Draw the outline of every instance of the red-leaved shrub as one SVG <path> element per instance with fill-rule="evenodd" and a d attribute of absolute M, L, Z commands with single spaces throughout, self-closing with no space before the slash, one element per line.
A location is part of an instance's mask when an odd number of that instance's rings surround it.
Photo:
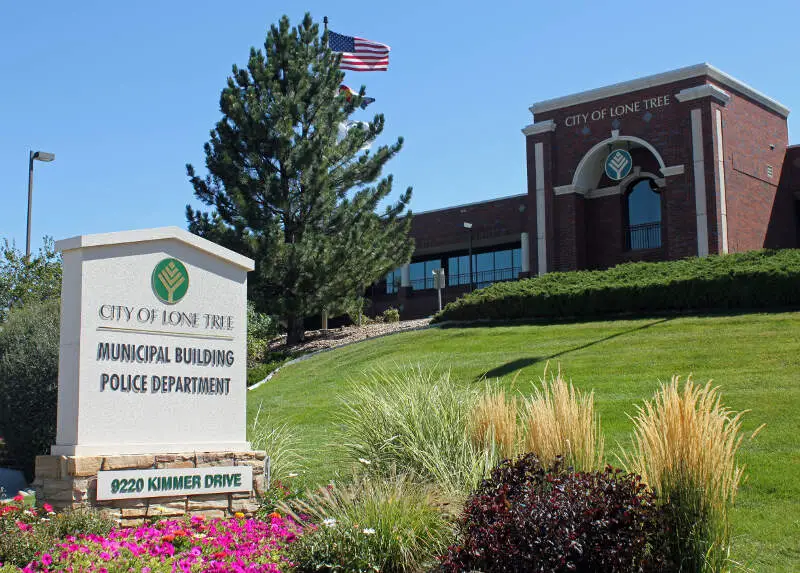
<path fill-rule="evenodd" d="M 659 558 L 650 554 L 650 545 L 658 529 L 658 512 L 654 496 L 638 477 L 607 466 L 604 471 L 587 473 L 562 470 L 560 460 L 551 468 L 544 468 L 534 454 L 527 454 L 500 464 L 469 498 L 459 524 L 463 542 L 451 547 L 442 559 L 442 568 L 449 572 L 480 570 L 484 572 L 555 571 L 584 572 L 658 571 Z"/>

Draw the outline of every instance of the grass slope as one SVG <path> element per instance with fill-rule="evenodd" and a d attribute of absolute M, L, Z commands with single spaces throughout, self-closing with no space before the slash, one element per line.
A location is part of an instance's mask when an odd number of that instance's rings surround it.
<path fill-rule="evenodd" d="M 768 424 L 755 441 L 743 441 L 741 460 L 748 466 L 748 478 L 740 490 L 734 515 L 735 555 L 731 556 L 755 571 L 800 571 L 800 394 L 800 313 L 793 313 L 648 319 L 552 325 L 435 329 L 404 333 L 335 350 L 284 368 L 271 382 L 248 394 L 248 414 L 252 416 L 261 402 L 276 422 L 288 422 L 299 435 L 310 479 L 321 482 L 347 470 L 336 455 L 335 414 L 341 406 L 339 396 L 349 380 L 359 379 L 368 369 L 415 365 L 450 368 L 454 378 L 468 384 L 481 384 L 481 377 L 499 378 L 510 388 L 514 375 L 520 373 L 514 388 L 527 393 L 530 381 L 538 380 L 548 359 L 581 389 L 593 389 L 606 438 L 608 462 L 616 463 L 617 442 L 626 444 L 632 425 L 627 416 L 642 399 L 652 397 L 660 381 L 666 381 L 674 374 L 693 374 L 698 383 L 713 379 L 721 388 L 724 404 L 736 410 L 749 409 L 743 427 L 747 435 L 762 423 Z"/>

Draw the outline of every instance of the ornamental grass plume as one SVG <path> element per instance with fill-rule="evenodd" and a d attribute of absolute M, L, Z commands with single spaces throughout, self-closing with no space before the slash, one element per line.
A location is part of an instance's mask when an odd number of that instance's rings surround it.
<path fill-rule="evenodd" d="M 362 571 L 405 572 L 428 571 L 435 565 L 437 556 L 441 555 L 454 538 L 453 517 L 449 512 L 454 499 L 442 495 L 435 486 L 418 484 L 405 476 L 358 479 L 348 485 L 333 485 L 299 498 L 279 503 L 280 510 L 298 519 L 300 515 L 320 525 L 315 530 L 306 532 L 291 548 L 290 557 L 298 571 Z"/>
<path fill-rule="evenodd" d="M 368 374 L 368 378 L 353 385 L 343 399 L 344 407 L 339 419 L 342 449 L 353 462 L 359 462 L 362 470 L 369 475 L 389 477 L 399 474 L 407 475 L 420 482 L 437 484 L 444 492 L 465 494 L 477 485 L 500 459 L 496 450 L 476 447 L 469 436 L 470 415 L 478 396 L 477 392 L 451 380 L 449 372 L 415 367 L 390 370 L 376 370 Z"/>
<path fill-rule="evenodd" d="M 588 472 L 603 468 L 604 443 L 599 416 L 594 413 L 594 393 L 583 393 L 564 380 L 560 367 L 556 375 L 547 380 L 548 364 L 540 381 L 540 387 L 535 387 L 532 397 L 524 399 L 522 410 L 522 421 L 524 428 L 523 446 L 525 451 L 535 453 L 542 463 L 546 466 L 552 465 L 558 456 L 562 457 L 566 466 L 571 467 L 575 470 Z"/>
<path fill-rule="evenodd" d="M 248 436 L 254 450 L 261 450 L 266 452 L 270 459 L 271 477 L 277 480 L 284 479 L 305 469 L 303 457 L 298 453 L 299 440 L 288 424 L 277 424 L 268 416 L 262 418 L 262 411 L 263 403 L 260 403 L 255 415 L 247 430 Z"/>
<path fill-rule="evenodd" d="M 639 474 L 657 494 L 668 518 L 664 542 L 668 553 L 680 570 L 696 571 L 724 569 L 730 547 L 728 513 L 736 495 L 744 470 L 735 460 L 742 438 L 740 432 L 742 412 L 735 413 L 721 404 L 718 387 L 695 385 L 690 376 L 681 389 L 680 377 L 674 376 L 669 384 L 663 384 L 652 400 L 637 408 L 637 414 L 632 419 L 635 427 L 631 451 L 624 452 L 620 460 L 628 471 Z"/>
<path fill-rule="evenodd" d="M 505 391 L 502 387 L 493 387 L 487 384 L 485 391 L 479 396 L 470 414 L 469 427 L 469 435 L 477 448 L 490 451 L 495 447 L 502 457 L 508 459 L 516 455 L 519 450 L 518 402 L 517 397 L 507 398 Z"/>

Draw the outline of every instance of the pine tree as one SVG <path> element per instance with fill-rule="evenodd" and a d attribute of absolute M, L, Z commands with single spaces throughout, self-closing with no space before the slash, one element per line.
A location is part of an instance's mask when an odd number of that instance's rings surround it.
<path fill-rule="evenodd" d="M 365 94 L 365 87 L 348 102 L 338 91 L 344 75 L 339 69 L 339 56 L 327 47 L 327 31 L 320 37 L 318 26 L 307 13 L 301 24 L 292 28 L 286 15 L 268 31 L 263 52 L 252 47 L 246 70 L 235 65 L 220 98 L 222 116 L 204 147 L 208 177 L 199 178 L 190 164 L 186 168 L 197 199 L 214 209 L 211 214 L 187 208 L 188 230 L 255 259 L 256 270 L 249 280 L 249 295 L 260 311 L 278 316 L 286 320 L 289 345 L 304 337 L 303 319 L 326 310 L 342 309 L 348 301 L 363 295 L 365 287 L 410 259 L 414 244 L 408 235 L 411 219 L 406 209 L 411 197 L 410 187 L 380 215 L 377 206 L 392 190 L 392 176 L 381 177 L 383 166 L 401 150 L 403 139 L 370 153 L 369 146 L 384 130 L 384 117 L 377 114 L 371 122 L 356 122 L 342 138 L 338 131 L 359 106 Z"/>

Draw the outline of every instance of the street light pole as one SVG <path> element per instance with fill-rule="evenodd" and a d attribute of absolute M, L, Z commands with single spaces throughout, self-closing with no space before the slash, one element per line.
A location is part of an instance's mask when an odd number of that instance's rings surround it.
<path fill-rule="evenodd" d="M 469 230 L 469 245 L 468 249 L 469 265 L 469 291 L 472 292 L 473 290 L 473 271 L 472 248 L 472 223 L 468 222 L 463 222 L 463 226 Z"/>
<path fill-rule="evenodd" d="M 28 194 L 27 222 L 26 235 L 26 258 L 30 257 L 31 251 L 30 247 L 31 241 L 32 205 L 33 185 L 34 160 L 37 160 L 45 162 L 50 162 L 54 160 L 55 156 L 54 154 L 40 151 L 29 151 L 29 171 Z"/>

